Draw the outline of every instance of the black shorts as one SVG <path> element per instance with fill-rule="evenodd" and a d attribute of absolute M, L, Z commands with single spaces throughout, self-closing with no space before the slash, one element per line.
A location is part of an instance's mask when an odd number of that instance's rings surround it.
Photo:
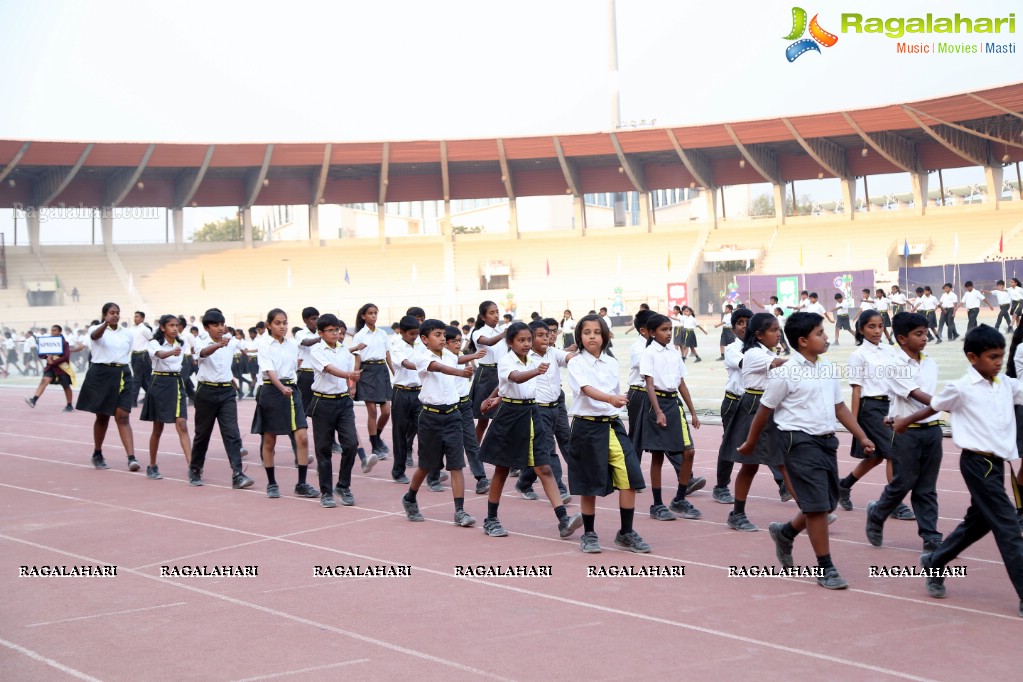
<path fill-rule="evenodd" d="M 848 315 L 836 315 L 835 319 L 836 321 L 836 329 L 839 330 L 851 331 L 850 323 Z"/>
<path fill-rule="evenodd" d="M 650 409 L 645 414 L 641 438 L 642 444 L 641 451 L 679 453 L 694 449 L 689 425 L 684 413 L 682 403 L 677 394 L 659 391 L 656 394 L 659 407 L 665 416 L 666 424 L 664 428 L 656 424 L 656 413 Z M 636 455 L 640 454 L 639 448 Z"/>
<path fill-rule="evenodd" d="M 577 416 L 572 419 L 569 453 L 565 456 L 568 466 L 569 490 L 573 495 L 592 496 L 605 496 L 617 489 L 642 490 L 645 486 L 639 460 L 623 426 L 617 417 L 585 417 Z"/>
<path fill-rule="evenodd" d="M 417 424 L 418 454 L 417 468 L 432 472 L 443 467 L 450 471 L 460 470 L 465 467 L 462 426 L 462 417 L 459 405 L 422 405 Z"/>
<path fill-rule="evenodd" d="M 134 404 L 131 393 L 132 385 L 132 375 L 127 364 L 117 366 L 108 364 L 92 363 L 82 384 L 76 404 L 77 410 L 110 416 L 114 416 L 117 408 L 129 413 Z"/>
<path fill-rule="evenodd" d="M 721 332 L 719 344 L 721 346 L 727 346 L 734 342 L 736 338 L 733 331 L 731 327 L 723 327 Z"/>
<path fill-rule="evenodd" d="M 168 374 L 154 372 L 151 384 L 147 388 L 140 416 L 141 421 L 168 423 L 173 423 L 179 418 L 187 419 L 186 396 L 179 373 Z"/>
<path fill-rule="evenodd" d="M 292 389 L 292 395 L 288 398 L 270 382 L 266 382 L 260 387 L 257 398 L 257 406 L 254 412 L 251 433 L 260 434 L 288 435 L 299 429 L 306 429 L 307 425 L 300 394 L 294 382 L 288 381 L 283 383 Z"/>
<path fill-rule="evenodd" d="M 829 513 L 836 508 L 839 492 L 839 477 L 837 459 L 838 440 L 833 434 L 824 436 L 811 435 L 801 431 L 778 431 L 778 438 L 784 452 L 784 460 L 793 492 L 800 510 L 805 513 Z"/>
<path fill-rule="evenodd" d="M 53 369 L 51 368 L 44 370 L 42 376 L 50 378 L 52 383 L 54 383 L 66 388 L 71 387 L 71 381 L 70 376 L 62 372 L 61 374 L 57 375 Z"/>
<path fill-rule="evenodd" d="M 858 423 L 868 437 L 875 445 L 874 455 L 866 455 L 857 439 L 852 439 L 851 456 L 861 459 L 880 458 L 891 459 L 894 431 L 883 422 L 888 414 L 890 403 L 888 399 L 861 398 L 857 418 Z"/>
<path fill-rule="evenodd" d="M 520 401 L 510 402 L 506 399 L 502 399 L 500 408 L 487 430 L 479 450 L 479 460 L 495 466 L 520 469 L 528 467 L 550 465 L 549 453 L 539 445 L 544 439 L 544 426 L 539 414 L 539 407 L 533 402 L 524 404 Z"/>
<path fill-rule="evenodd" d="M 385 361 L 365 361 L 360 364 L 361 375 L 356 387 L 355 399 L 370 403 L 382 404 L 390 401 L 392 392 L 389 372 Z"/>

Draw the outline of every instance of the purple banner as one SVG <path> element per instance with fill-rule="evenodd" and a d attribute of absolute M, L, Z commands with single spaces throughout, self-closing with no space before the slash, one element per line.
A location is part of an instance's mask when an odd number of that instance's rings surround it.
<path fill-rule="evenodd" d="M 818 294 L 819 301 L 829 312 L 834 306 L 834 295 L 839 292 L 857 302 L 860 298 L 860 290 L 864 288 L 874 289 L 874 270 L 847 270 L 821 273 L 778 275 L 737 275 L 735 279 L 734 294 L 756 312 L 763 310 L 769 303 L 769 297 L 779 295 L 779 286 L 789 282 L 795 284 L 796 293 L 804 289 Z M 780 305 L 784 308 L 786 302 L 782 301 Z"/>
<path fill-rule="evenodd" d="M 953 283 L 956 291 L 961 293 L 963 281 L 973 281 L 977 288 L 987 291 L 994 290 L 996 281 L 1003 278 L 1003 261 L 998 261 L 953 265 L 908 268 L 908 291 L 912 293 L 917 287 L 930 286 L 937 296 L 944 283 Z M 1007 283 L 1013 276 L 1023 280 L 1023 260 L 1010 260 L 1004 262 L 1004 278 Z M 905 288 L 907 284 L 907 272 L 904 268 L 899 271 L 899 286 Z"/>

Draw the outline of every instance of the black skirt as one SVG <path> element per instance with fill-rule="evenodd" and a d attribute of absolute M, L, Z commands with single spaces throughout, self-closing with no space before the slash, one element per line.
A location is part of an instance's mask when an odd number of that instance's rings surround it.
<path fill-rule="evenodd" d="M 627 412 L 629 425 L 627 433 L 637 455 L 642 451 L 642 431 L 646 413 L 649 411 L 649 403 L 645 389 L 629 386 Z"/>
<path fill-rule="evenodd" d="M 89 368 L 81 387 L 75 409 L 113 417 L 117 408 L 130 412 L 134 402 L 131 395 L 132 376 L 128 365 L 115 366 L 106 364 L 92 363 Z"/>
<path fill-rule="evenodd" d="M 674 328 L 673 333 L 673 345 L 682 347 L 684 344 L 684 328 L 680 326 Z"/>
<path fill-rule="evenodd" d="M 306 420 L 301 400 L 301 396 L 294 382 L 281 382 L 292 389 L 292 394 L 289 398 L 269 382 L 265 382 L 258 391 L 257 400 L 257 406 L 254 412 L 251 433 L 260 434 L 288 435 L 299 429 L 307 428 Z"/>
<path fill-rule="evenodd" d="M 619 418 L 595 418 L 575 417 L 572 422 L 569 452 L 566 458 L 568 466 L 569 490 L 573 495 L 592 496 L 606 496 L 616 489 L 627 489 L 642 490 L 645 485 L 638 457 Z"/>
<path fill-rule="evenodd" d="M 683 336 L 684 342 L 682 345 L 689 348 L 696 349 L 698 345 L 696 334 L 696 330 L 694 329 L 683 328 Z"/>
<path fill-rule="evenodd" d="M 501 467 L 516 468 L 550 465 L 549 451 L 541 445 L 545 437 L 545 428 L 539 414 L 539 407 L 533 402 L 524 405 L 520 401 L 510 402 L 502 399 L 501 408 L 491 422 L 480 446 L 478 457 L 480 461 Z"/>
<path fill-rule="evenodd" d="M 887 311 L 883 311 L 881 314 L 883 325 L 886 328 L 890 328 L 892 327 L 890 315 Z"/>
<path fill-rule="evenodd" d="M 1014 405 L 1017 449 L 1018 453 L 1023 457 L 1023 406 L 1019 405 Z"/>
<path fill-rule="evenodd" d="M 693 449 L 693 444 L 689 424 L 683 412 L 683 405 L 677 394 L 671 395 L 658 390 L 657 395 L 658 404 L 666 419 L 666 427 L 660 427 L 656 422 L 656 415 L 653 410 L 647 410 L 642 428 L 641 440 L 642 444 L 641 451 L 679 453 Z"/>
<path fill-rule="evenodd" d="M 488 413 L 482 413 L 482 404 L 499 384 L 496 365 L 479 365 L 475 372 L 470 390 L 470 398 L 472 402 L 473 415 L 475 419 L 486 418 L 492 418 L 496 416 L 496 410 Z"/>
<path fill-rule="evenodd" d="M 736 338 L 733 331 L 731 327 L 723 327 L 721 333 L 719 344 L 721 346 L 727 346 L 733 342 L 734 342 Z"/>
<path fill-rule="evenodd" d="M 754 453 L 748 456 L 740 455 L 736 449 L 744 443 L 748 435 L 755 415 L 759 408 L 761 395 L 745 392 L 740 399 L 738 406 L 724 433 L 718 459 L 743 464 L 764 464 L 777 466 L 784 465 L 784 454 L 777 445 L 777 428 L 772 414 L 758 440 Z"/>
<path fill-rule="evenodd" d="M 857 438 L 852 440 L 851 455 L 856 458 L 863 459 L 878 458 L 891 459 L 894 431 L 883 422 L 888 414 L 890 404 L 888 400 L 878 400 L 870 398 L 861 398 L 857 418 L 858 423 L 875 446 L 874 454 L 869 456 L 864 453 Z"/>
<path fill-rule="evenodd" d="M 738 409 L 740 398 L 728 392 L 727 391 L 721 405 L 720 414 L 723 428 L 723 432 L 727 430 L 729 425 Z"/>
<path fill-rule="evenodd" d="M 187 420 L 186 399 L 186 394 L 183 389 L 181 377 L 179 373 L 169 374 L 154 372 L 151 383 L 146 392 L 140 416 L 141 421 L 168 423 L 174 423 L 179 417 Z"/>
<path fill-rule="evenodd" d="M 390 400 L 392 391 L 389 372 L 386 363 L 382 361 L 367 361 L 360 365 L 361 375 L 356 387 L 355 399 L 370 403 L 382 404 Z"/>

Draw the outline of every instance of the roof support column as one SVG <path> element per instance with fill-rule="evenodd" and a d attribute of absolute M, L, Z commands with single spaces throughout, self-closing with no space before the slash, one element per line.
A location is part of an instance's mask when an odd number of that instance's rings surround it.
<path fill-rule="evenodd" d="M 653 232 L 653 222 L 651 209 L 650 194 L 648 191 L 638 191 L 639 214 L 640 226 L 644 228 L 647 233 Z"/>
<path fill-rule="evenodd" d="M 851 179 L 843 179 L 839 182 L 841 183 L 842 198 L 845 209 L 845 218 L 851 220 L 855 220 L 856 182 L 856 178 Z"/>
<path fill-rule="evenodd" d="M 453 240 L 451 218 L 451 206 L 449 198 L 443 201 L 443 216 L 440 222 L 440 229 L 441 235 L 450 241 Z"/>
<path fill-rule="evenodd" d="M 385 204 L 379 202 L 377 205 L 378 229 L 378 238 L 382 243 L 386 238 L 385 227 L 386 223 L 385 214 Z"/>
<path fill-rule="evenodd" d="M 1003 166 L 984 166 L 985 179 L 987 187 L 987 201 L 992 204 L 992 208 L 996 210 L 1000 207 L 1003 181 Z"/>
<path fill-rule="evenodd" d="M 241 212 L 244 248 L 249 249 L 253 248 L 253 229 L 251 212 L 251 208 L 243 208 Z"/>
<path fill-rule="evenodd" d="M 31 253 L 39 255 L 41 251 L 40 226 L 40 219 L 39 212 L 41 209 L 34 207 L 30 207 L 25 212 L 26 217 L 29 242 Z"/>
<path fill-rule="evenodd" d="M 309 241 L 311 246 L 315 247 L 320 245 L 319 226 L 319 204 L 308 204 Z"/>
<path fill-rule="evenodd" d="M 714 188 L 708 188 L 703 192 L 707 214 L 707 220 L 711 225 L 711 229 L 716 229 L 718 225 L 717 214 L 717 203 L 716 199 L 717 193 Z"/>
<path fill-rule="evenodd" d="M 573 228 L 579 231 L 580 236 L 586 237 L 587 229 L 585 203 L 583 195 L 577 195 L 573 197 Z"/>
<path fill-rule="evenodd" d="M 781 226 L 785 224 L 785 188 L 783 184 L 776 183 L 772 184 L 773 192 L 773 198 L 775 213 L 775 218 L 778 225 Z"/>
<path fill-rule="evenodd" d="M 515 198 L 509 198 L 509 225 L 512 236 L 516 239 L 520 239 L 521 237 L 519 226 L 517 211 L 517 203 Z"/>
<path fill-rule="evenodd" d="M 925 216 L 928 202 L 928 173 L 924 171 L 911 174 L 911 179 L 914 202 L 914 213 Z"/>
<path fill-rule="evenodd" d="M 107 253 L 113 251 L 113 216 L 111 207 L 102 207 L 100 210 L 101 230 L 104 249 Z"/>
<path fill-rule="evenodd" d="M 183 208 L 174 208 L 171 212 L 172 221 L 173 225 L 174 245 L 175 250 L 179 251 L 183 249 L 184 238 L 183 213 Z"/>

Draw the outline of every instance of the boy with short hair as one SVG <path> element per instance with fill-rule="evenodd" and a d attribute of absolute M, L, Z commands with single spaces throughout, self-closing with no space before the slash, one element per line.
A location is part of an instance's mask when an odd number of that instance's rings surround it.
<path fill-rule="evenodd" d="M 955 340 L 959 336 L 954 319 L 955 313 L 959 306 L 959 300 L 957 295 L 953 292 L 951 283 L 945 283 L 942 288 L 944 293 L 939 297 L 939 306 L 941 310 L 941 317 L 938 328 L 937 335 L 940 342 L 942 331 L 947 327 L 949 332 L 947 337 L 949 341 Z"/>
<path fill-rule="evenodd" d="M 1000 278 L 996 283 L 996 289 L 990 293 L 996 298 L 999 309 L 999 314 L 996 320 L 995 329 L 998 330 L 1003 319 L 1006 321 L 1006 333 L 1012 333 L 1013 330 L 1010 309 L 1012 301 L 1010 293 L 1006 288 L 1005 281 Z"/>
<path fill-rule="evenodd" d="M 965 281 L 964 286 L 965 290 L 962 297 L 962 302 L 967 311 L 968 319 L 967 334 L 978 326 L 978 317 L 981 303 L 986 304 L 992 311 L 994 308 L 986 299 L 985 292 L 975 289 L 972 281 Z"/>
<path fill-rule="evenodd" d="M 728 426 L 738 407 L 741 396 L 744 390 L 741 370 L 743 341 L 749 320 L 753 315 L 752 311 L 746 308 L 741 308 L 732 313 L 731 324 L 736 339 L 725 348 L 725 358 L 724 362 L 727 374 L 725 393 L 720 410 L 723 431 L 727 432 Z M 723 456 L 724 452 L 719 448 L 716 475 L 716 484 L 712 491 L 712 496 L 715 501 L 722 504 L 734 504 L 735 500 L 729 489 L 734 462 Z"/>
<path fill-rule="evenodd" d="M 843 401 L 838 372 L 832 362 L 820 357 L 828 345 L 820 314 L 796 312 L 788 318 L 784 330 L 790 345 L 797 352 L 786 363 L 772 370 L 768 384 L 746 440 L 737 450 L 743 455 L 752 453 L 772 411 L 778 430 L 779 441 L 785 449 L 784 459 L 789 480 L 800 511 L 787 523 L 771 523 L 768 529 L 776 547 L 776 556 L 784 567 L 793 567 L 792 548 L 795 537 L 806 528 L 822 574 L 817 577 L 818 584 L 827 589 L 846 589 L 848 584 L 835 568 L 830 555 L 828 516 L 836 507 L 839 495 L 838 484 L 836 421 L 841 423 L 860 443 L 866 454 L 873 454 L 874 445 L 862 430 Z"/>
<path fill-rule="evenodd" d="M 1023 385 L 1017 380 L 1000 374 L 1005 351 L 1005 338 L 989 325 L 981 325 L 967 333 L 964 340 L 964 352 L 970 364 L 965 376 L 949 384 L 930 400 L 930 405 L 895 421 L 895 433 L 905 432 L 909 425 L 944 411 L 950 412 L 953 442 L 962 450 L 959 466 L 970 495 L 970 503 L 963 520 L 935 551 L 921 555 L 920 562 L 924 569 L 940 571 L 975 542 L 991 532 L 1004 562 L 1006 570 L 1020 600 L 1018 615 L 1023 616 L 1023 544 L 1014 504 L 1007 496 L 1004 485 L 1005 462 L 1019 459 L 1015 429 L 1008 427 L 1014 423 L 1014 406 L 1023 404 Z M 926 575 L 926 589 L 932 598 L 945 598 L 944 577 Z"/>
<path fill-rule="evenodd" d="M 411 450 L 411 444 L 416 434 L 417 424 L 420 414 L 420 402 L 421 380 L 413 360 L 416 339 L 420 336 L 420 322 L 414 317 L 406 314 L 399 322 L 399 340 L 390 350 L 392 364 L 394 368 L 393 386 L 394 390 L 391 406 L 393 451 L 392 476 L 395 483 L 403 484 L 410 482 L 405 472 Z"/>
<path fill-rule="evenodd" d="M 835 305 L 834 309 L 835 315 L 835 341 L 833 345 L 839 346 L 840 332 L 844 330 L 852 334 L 849 318 L 850 316 L 851 302 L 846 301 L 842 293 L 837 293 L 834 295 Z"/>
<path fill-rule="evenodd" d="M 475 494 L 482 495 L 489 493 L 490 483 L 483 466 L 478 457 L 479 447 L 476 435 L 470 395 L 471 377 L 455 377 L 462 427 L 462 440 L 464 452 L 471 472 L 476 480 Z M 459 363 L 465 363 L 468 369 L 473 369 L 471 362 L 485 357 L 487 350 L 481 349 L 474 353 L 463 355 L 463 337 L 456 326 L 447 326 L 445 330 L 445 344 L 447 352 L 459 359 Z"/>

